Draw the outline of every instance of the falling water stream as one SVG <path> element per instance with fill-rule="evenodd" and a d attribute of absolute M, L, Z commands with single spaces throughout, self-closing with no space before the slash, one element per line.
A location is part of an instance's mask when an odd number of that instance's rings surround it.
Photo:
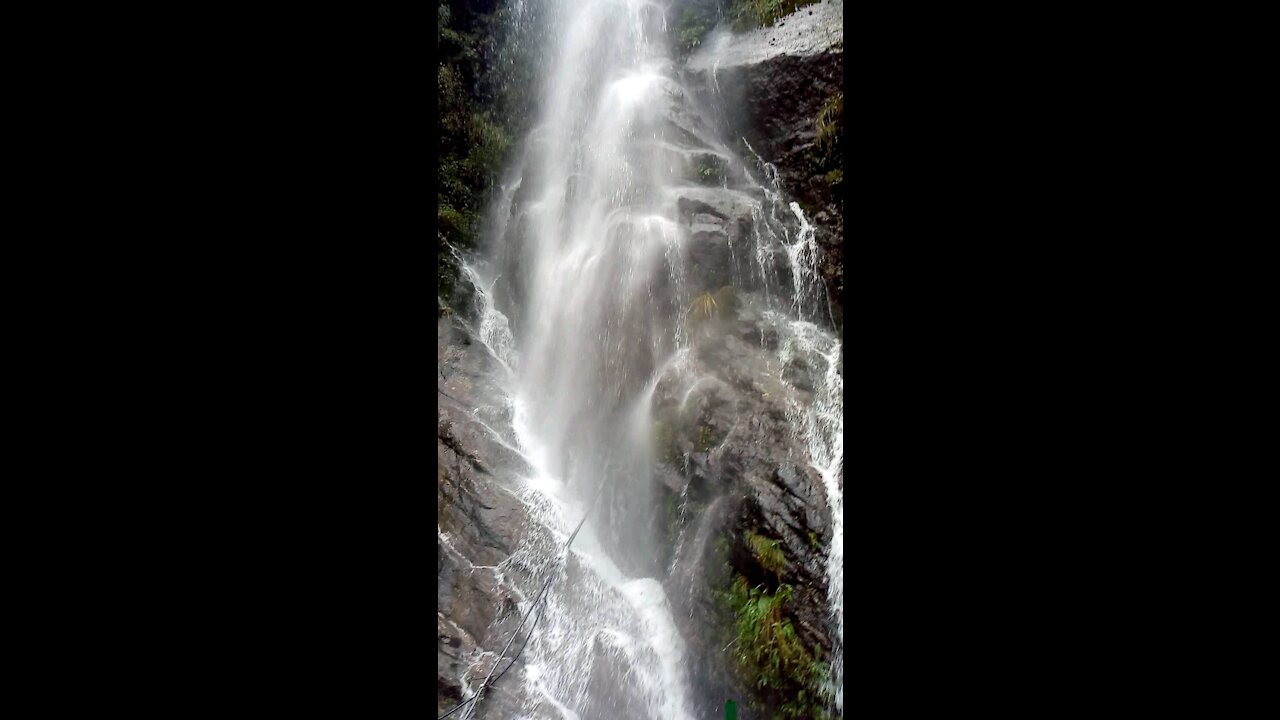
<path fill-rule="evenodd" d="M 669 569 L 658 558 L 651 407 L 653 391 L 660 379 L 685 372 L 690 345 L 687 307 L 704 269 L 688 255 L 689 228 L 681 222 L 678 199 L 716 191 L 748 208 L 752 231 L 730 239 L 734 283 L 762 298 L 761 326 L 778 333 L 775 368 L 800 358 L 813 376 L 805 391 L 787 396 L 787 414 L 797 441 L 825 486 L 834 537 L 826 551 L 835 657 L 843 640 L 843 400 L 841 346 L 830 326 L 825 291 L 816 273 L 814 229 L 797 203 L 788 203 L 774 171 L 758 158 L 744 158 L 703 125 L 698 144 L 673 128 L 672 118 L 696 117 L 699 109 L 682 83 L 668 48 L 667 2 L 651 0 L 541 0 L 551 28 L 538 119 L 514 164 L 491 226 L 492 248 L 484 258 L 467 258 L 463 272 L 476 291 L 476 335 L 500 363 L 514 440 L 532 470 L 520 479 L 518 494 L 541 529 L 508 562 L 554 578 L 519 671 L 529 718 L 696 718 L 694 696 L 685 665 L 686 649 L 661 580 Z M 742 188 L 689 188 L 688 156 L 714 154 L 742 171 Z M 716 383 L 710 377 L 689 377 L 683 397 Z M 566 554 L 559 550 L 584 514 L 588 519 Z M 530 610 L 538 585 L 523 588 L 522 609 Z M 842 678 L 837 659 L 833 680 L 842 706 Z M 691 539 L 702 546 L 709 542 L 705 529 Z"/>

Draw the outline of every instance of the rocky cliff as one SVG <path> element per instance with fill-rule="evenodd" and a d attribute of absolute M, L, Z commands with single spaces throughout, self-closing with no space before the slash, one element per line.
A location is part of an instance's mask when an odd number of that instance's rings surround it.
<path fill-rule="evenodd" d="M 813 219 L 821 251 L 820 266 L 830 297 L 837 326 L 842 328 L 843 272 L 843 203 L 840 193 L 843 177 L 843 0 L 829 0 L 804 6 L 770 26 L 743 33 L 728 34 L 723 28 L 710 34 L 688 60 L 684 72 L 689 84 L 724 111 L 718 115 L 728 136 L 744 138 L 759 157 L 775 166 L 782 184 Z"/>
<path fill-rule="evenodd" d="M 437 600 L 438 604 L 437 713 L 444 714 L 469 697 L 492 669 L 498 654 L 518 624 L 517 602 L 524 598 L 514 581 L 519 569 L 507 567 L 512 556 L 525 540 L 531 526 L 524 506 L 509 481 L 524 465 L 518 454 L 505 447 L 484 420 L 496 420 L 489 414 L 502 406 L 494 381 L 501 369 L 454 315 L 438 321 L 437 469 L 438 533 Z M 476 718 L 508 718 L 516 716 L 522 698 L 516 673 L 488 690 L 477 711 Z"/>
<path fill-rule="evenodd" d="M 824 479 L 813 467 L 798 411 L 829 389 L 828 345 L 815 345 L 806 328 L 777 314 L 777 298 L 803 294 L 802 282 L 771 238 L 795 230 L 789 201 L 796 200 L 813 223 L 819 250 L 817 266 L 837 325 L 842 294 L 843 206 L 837 195 L 840 178 L 839 114 L 831 111 L 833 98 L 842 97 L 842 2 L 830 0 L 801 8 L 775 25 L 744 34 L 712 36 L 682 65 L 671 70 L 692 93 L 673 83 L 666 95 L 666 124 L 654 150 L 687 181 L 670 199 L 684 234 L 685 275 L 661 279 L 653 289 L 653 302 L 671 304 L 685 323 L 688 350 L 653 389 L 653 477 L 660 511 L 654 531 L 662 582 L 687 649 L 686 667 L 698 695 L 698 717 L 721 718 L 724 699 L 737 699 L 746 717 L 825 717 L 831 710 L 830 664 L 838 648 L 828 595 L 827 557 L 835 532 Z M 438 323 L 438 524 L 439 650 L 438 703 L 441 714 L 471 694 L 514 629 L 528 579 L 510 559 L 535 528 L 514 484 L 525 463 L 515 451 L 498 381 L 504 370 L 468 329 L 477 319 L 447 316 Z M 488 693 L 477 717 L 513 718 L 522 702 L 514 673 Z M 515 187 L 507 211 L 512 219 L 503 246 L 519 246 L 525 196 Z M 522 297 L 520 272 L 503 272 L 497 282 L 499 296 Z M 506 305 L 502 309 L 518 332 L 523 309 Z M 745 138 L 747 146 L 728 151 L 718 139 Z M 810 311 L 809 318 L 826 325 L 821 313 Z"/>

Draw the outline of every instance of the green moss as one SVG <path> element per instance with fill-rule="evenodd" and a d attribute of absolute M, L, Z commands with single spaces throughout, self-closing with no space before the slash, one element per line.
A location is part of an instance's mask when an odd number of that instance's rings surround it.
<path fill-rule="evenodd" d="M 781 540 L 771 540 L 748 530 L 746 538 L 753 555 L 763 568 L 776 575 L 780 574 L 785 564 L 785 555 L 781 547 Z"/>
<path fill-rule="evenodd" d="M 710 427 L 705 425 L 700 425 L 698 431 L 698 441 L 697 445 L 699 450 L 705 452 L 713 448 L 715 444 L 712 431 Z"/>

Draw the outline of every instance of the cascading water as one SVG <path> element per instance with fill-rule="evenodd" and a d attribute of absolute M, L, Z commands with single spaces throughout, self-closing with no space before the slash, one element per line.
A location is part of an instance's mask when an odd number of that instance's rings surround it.
<path fill-rule="evenodd" d="M 814 230 L 796 202 L 786 206 L 776 176 L 760 161 L 761 183 L 737 154 L 705 127 L 667 52 L 666 3 L 649 0 L 544 0 L 542 9 L 553 32 L 536 127 L 531 131 L 492 224 L 492 260 L 463 262 L 463 272 L 475 289 L 478 337 L 506 372 L 510 423 L 519 452 L 530 466 L 517 491 L 539 529 L 505 564 L 522 567 L 531 584 L 521 590 L 521 610 L 531 610 L 541 578 L 553 577 L 520 669 L 529 717 L 597 718 L 602 717 L 695 718 L 697 688 L 689 686 L 686 649 L 661 580 L 678 565 L 661 560 L 653 475 L 653 394 L 662 379 L 682 376 L 683 402 L 719 379 L 685 375 L 689 366 L 691 308 L 714 301 L 690 297 L 727 281 L 762 298 L 761 333 L 770 325 L 781 340 L 775 359 L 782 368 L 799 361 L 812 373 L 811 389 L 787 393 L 787 418 L 825 487 L 834 532 L 828 555 L 828 592 L 836 634 L 833 695 L 843 705 L 838 648 L 843 641 L 843 442 L 841 344 L 818 323 L 828 318 L 824 288 L 816 274 Z M 685 207 L 692 207 L 696 232 L 698 212 L 731 216 L 738 207 L 751 228 L 727 236 L 727 277 L 709 280 L 708 262 L 691 249 Z M 687 172 L 693 157 L 723 162 L 737 186 L 691 188 Z M 688 534 L 697 552 L 711 544 L 709 523 Z M 560 551 L 582 516 L 588 518 L 567 553 Z M 482 678 L 464 678 L 468 689 Z"/>

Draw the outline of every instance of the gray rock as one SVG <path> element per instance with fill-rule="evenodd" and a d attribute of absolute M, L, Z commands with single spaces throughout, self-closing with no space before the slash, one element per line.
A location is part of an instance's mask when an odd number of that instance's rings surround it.
<path fill-rule="evenodd" d="M 705 44 L 688 59 L 687 68 L 694 71 L 707 72 L 728 70 L 736 67 L 757 65 L 784 56 L 803 58 L 818 56 L 840 51 L 843 45 L 843 0 L 826 0 L 820 4 L 808 5 L 787 16 L 777 26 L 757 29 L 741 35 L 735 35 L 722 43 L 718 37 Z"/>
<path fill-rule="evenodd" d="M 689 60 L 684 71 L 688 81 L 708 103 L 713 99 L 725 108 L 728 135 L 744 137 L 762 158 L 776 166 L 780 183 L 811 216 L 820 250 L 819 270 L 831 300 L 830 313 L 838 328 L 842 326 L 841 307 L 843 292 L 843 203 L 832 188 L 822 165 L 826 150 L 817 147 L 817 118 L 825 103 L 843 89 L 843 1 L 828 0 L 820 4 L 804 6 L 775 26 L 737 35 L 720 35 L 710 39 Z"/>

